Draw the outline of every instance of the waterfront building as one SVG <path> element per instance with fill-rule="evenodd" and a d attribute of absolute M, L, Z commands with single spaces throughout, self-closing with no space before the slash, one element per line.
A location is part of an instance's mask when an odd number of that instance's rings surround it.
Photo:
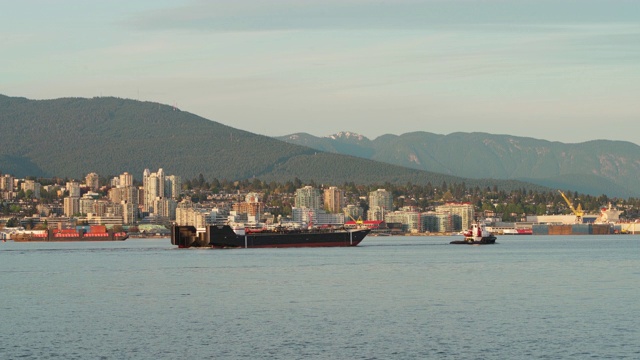
<path fill-rule="evenodd" d="M 450 212 L 446 212 L 444 213 L 437 213 L 436 216 L 437 228 L 437 232 L 443 233 L 450 232 L 454 231 L 454 225 L 453 216 Z"/>
<path fill-rule="evenodd" d="M 393 224 L 401 224 L 401 230 L 404 232 L 414 233 L 439 232 L 450 232 L 452 228 L 451 216 L 448 212 L 446 215 L 439 215 L 434 212 L 425 212 L 421 213 L 417 211 L 395 211 L 385 214 L 385 222 L 390 226 Z"/>
<path fill-rule="evenodd" d="M 84 220 L 90 225 L 102 225 L 111 226 L 120 225 L 120 226 L 124 224 L 123 217 L 116 215 L 103 215 L 101 216 L 89 213 Z"/>
<path fill-rule="evenodd" d="M 454 231 L 457 231 L 469 229 L 474 221 L 475 214 L 473 205 L 469 203 L 448 203 L 436 207 L 436 214 L 444 214 L 449 213 L 452 217 L 452 226 Z"/>
<path fill-rule="evenodd" d="M 340 213 L 344 205 L 344 198 L 343 191 L 338 188 L 334 186 L 332 186 L 324 190 L 323 196 L 324 204 L 324 210 L 330 213 L 334 213 L 335 214 Z"/>
<path fill-rule="evenodd" d="M 321 199 L 319 190 L 311 186 L 306 186 L 296 190 L 294 203 L 296 208 L 319 209 L 321 208 Z"/>
<path fill-rule="evenodd" d="M 422 232 L 440 232 L 438 225 L 437 215 L 435 212 L 431 211 L 429 212 L 425 212 L 421 213 L 420 218 Z"/>
<path fill-rule="evenodd" d="M 556 224 L 574 224 L 578 221 L 575 214 L 571 214 L 569 215 L 532 215 L 526 216 L 526 221 L 533 223 Z"/>
<path fill-rule="evenodd" d="M 402 231 L 405 232 L 416 233 L 416 232 L 420 233 L 424 232 L 423 224 L 421 221 L 421 215 L 419 212 L 411 211 L 395 211 L 384 214 L 384 220 L 387 224 L 396 223 L 402 224 Z"/>
<path fill-rule="evenodd" d="M 403 211 L 393 211 L 395 212 L 390 212 L 385 214 L 384 221 L 389 225 L 387 226 L 391 226 L 394 224 L 400 224 L 401 226 L 401 230 L 404 232 L 410 231 L 409 230 L 407 222 L 407 213 Z"/>
<path fill-rule="evenodd" d="M 375 207 L 370 207 L 368 211 L 367 212 L 367 220 L 374 221 L 380 221 L 384 220 L 384 216 L 385 212 L 383 207 L 377 206 L 373 206 Z"/>
<path fill-rule="evenodd" d="M 292 207 L 292 218 L 293 222 L 301 224 L 306 224 L 314 226 L 343 226 L 345 222 L 345 217 L 343 213 L 334 214 L 332 213 L 328 213 L 322 209 L 313 209 Z"/>
<path fill-rule="evenodd" d="M 75 228 L 77 222 L 76 219 L 62 216 L 63 217 L 50 217 L 46 218 L 48 228 L 51 229 Z"/>

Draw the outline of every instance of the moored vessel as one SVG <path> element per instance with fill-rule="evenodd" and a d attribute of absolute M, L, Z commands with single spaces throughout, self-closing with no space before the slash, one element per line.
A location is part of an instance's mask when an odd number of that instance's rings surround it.
<path fill-rule="evenodd" d="M 344 229 L 288 229 L 281 227 L 270 229 L 246 229 L 237 233 L 230 225 L 209 225 L 202 231 L 198 231 L 194 226 L 172 226 L 171 243 L 181 248 L 198 247 L 221 248 L 276 248 L 299 247 L 340 247 L 357 246 L 371 230 L 369 229 L 356 229 L 352 230 Z"/>
<path fill-rule="evenodd" d="M 530 228 L 518 228 L 516 229 L 507 229 L 503 230 L 502 234 L 505 235 L 532 235 L 533 233 L 532 229 Z"/>
<path fill-rule="evenodd" d="M 495 244 L 496 238 L 491 232 L 487 230 L 485 224 L 475 223 L 471 225 L 471 228 L 463 233 L 464 237 L 464 240 L 459 240 L 451 241 L 450 244 L 482 245 L 487 244 Z"/>
<path fill-rule="evenodd" d="M 61 242 L 84 241 L 123 241 L 128 238 L 128 234 L 125 232 L 116 232 L 107 230 L 105 226 L 91 226 L 88 232 L 83 229 L 53 229 L 34 231 L 22 231 L 11 235 L 12 240 L 15 242 Z"/>

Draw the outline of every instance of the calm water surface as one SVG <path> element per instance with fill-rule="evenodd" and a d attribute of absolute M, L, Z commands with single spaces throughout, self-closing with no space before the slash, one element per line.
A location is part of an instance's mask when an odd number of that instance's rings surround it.
<path fill-rule="evenodd" d="M 88 243 L 0 243 L 0 359 L 177 359 L 519 359 L 640 359 L 640 236 L 526 236 L 500 237 L 497 245 L 485 246 L 448 245 L 452 237 L 368 237 L 356 248 L 263 249 L 214 250 L 174 249 L 168 239 L 131 239 L 124 242 Z"/>

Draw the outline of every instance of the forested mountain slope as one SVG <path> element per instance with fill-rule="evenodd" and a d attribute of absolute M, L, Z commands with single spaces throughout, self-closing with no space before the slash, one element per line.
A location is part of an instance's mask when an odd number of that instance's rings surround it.
<path fill-rule="evenodd" d="M 284 141 L 330 152 L 346 154 L 423 170 L 467 178 L 486 178 L 522 180 L 553 188 L 570 189 L 589 194 L 628 197 L 640 197 L 640 146 L 629 142 L 598 140 L 575 144 L 568 144 L 530 138 L 482 133 L 456 133 L 442 135 L 425 132 L 414 132 L 401 135 L 385 135 L 372 140 L 354 133 L 345 132 L 325 137 L 317 137 L 307 134 L 294 134 L 278 138 Z"/>
<path fill-rule="evenodd" d="M 543 187 L 516 181 L 497 181 L 485 179 L 467 179 L 409 168 L 350 156 L 324 152 L 230 127 L 166 105 L 110 97 L 92 98 L 66 98 L 51 100 L 32 100 L 0 95 L 0 131 L 3 140 L 0 146 L 0 172 L 17 176 L 66 177 L 81 178 L 89 172 L 96 172 L 103 176 L 113 176 L 128 170 L 139 180 L 144 169 L 164 168 L 165 173 L 191 178 L 202 174 L 209 179 L 215 178 L 233 180 L 256 178 L 267 181 L 286 181 L 297 177 L 304 181 L 339 184 L 350 182 L 365 184 L 390 182 L 397 183 L 411 182 L 421 184 L 464 183 L 468 186 L 486 187 L 495 185 L 505 190 L 520 188 L 539 189 Z"/>

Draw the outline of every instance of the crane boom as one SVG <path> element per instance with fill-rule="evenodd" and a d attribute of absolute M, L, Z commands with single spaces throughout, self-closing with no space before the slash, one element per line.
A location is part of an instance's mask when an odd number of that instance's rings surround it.
<path fill-rule="evenodd" d="M 581 220 L 584 214 L 584 212 L 582 209 L 581 204 L 578 204 L 577 210 L 566 196 L 561 190 L 558 190 L 558 191 L 564 199 L 567 204 L 571 210 L 576 216 L 577 220 Z"/>
<path fill-rule="evenodd" d="M 353 216 L 349 215 L 348 215 L 356 224 L 357 225 L 362 225 L 363 223 L 363 221 L 361 217 L 360 217 L 356 220 Z"/>

